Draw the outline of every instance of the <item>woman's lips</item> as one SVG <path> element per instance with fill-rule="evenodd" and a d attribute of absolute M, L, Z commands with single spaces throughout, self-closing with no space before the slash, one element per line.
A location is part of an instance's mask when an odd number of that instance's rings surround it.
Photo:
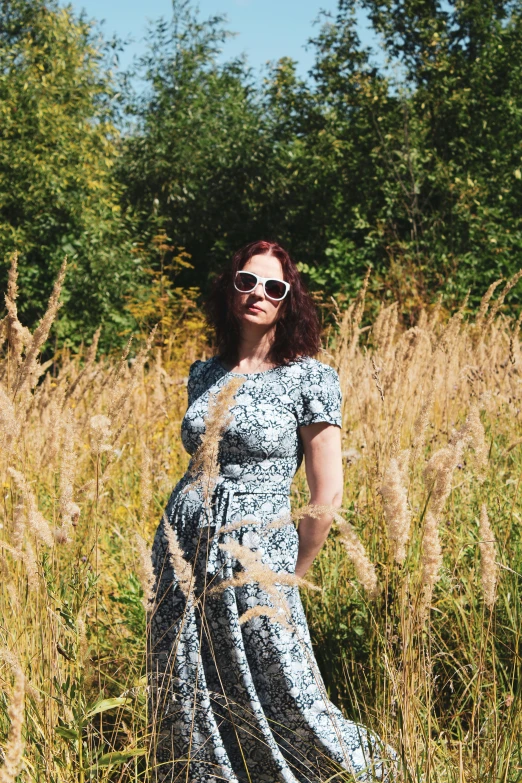
<path fill-rule="evenodd" d="M 257 311 L 262 312 L 262 308 L 258 307 L 254 305 L 251 305 L 247 306 L 248 311 L 249 310 L 253 310 Z"/>

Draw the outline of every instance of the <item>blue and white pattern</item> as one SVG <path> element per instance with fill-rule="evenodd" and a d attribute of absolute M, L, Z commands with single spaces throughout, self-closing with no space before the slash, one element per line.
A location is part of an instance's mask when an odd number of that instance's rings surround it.
<path fill-rule="evenodd" d="M 190 466 L 173 491 L 153 543 L 153 560 L 156 576 L 156 601 L 149 618 L 148 650 L 151 675 L 150 713 L 155 732 L 155 757 L 157 781 L 200 783 L 319 783 L 340 772 L 336 780 L 350 779 L 341 770 L 352 771 L 363 781 L 385 776 L 380 740 L 360 725 L 348 721 L 328 699 L 314 655 L 298 587 L 285 585 L 277 587 L 291 616 L 291 628 L 261 614 L 240 625 L 239 616 L 255 606 L 273 606 L 267 594 L 256 581 L 209 595 L 209 588 L 240 573 L 242 566 L 218 545 L 233 539 L 257 553 L 274 572 L 294 573 L 298 550 L 298 533 L 292 521 L 278 528 L 267 528 L 269 522 L 290 512 L 289 489 L 304 456 L 299 427 L 322 421 L 341 427 L 341 390 L 336 370 L 308 356 L 263 372 L 246 374 L 230 410 L 234 418 L 221 440 L 219 451 L 220 474 L 212 498 L 212 518 L 203 513 L 203 494 L 200 484 L 183 491 L 193 480 Z M 210 394 L 218 392 L 232 377 L 217 357 L 191 364 L 188 383 L 188 407 L 181 430 L 184 447 L 193 456 L 201 440 Z M 185 558 L 194 570 L 195 596 L 187 602 L 170 563 L 165 532 L 165 524 L 173 526 Z M 221 528 L 244 519 L 246 523 L 223 535 Z"/>

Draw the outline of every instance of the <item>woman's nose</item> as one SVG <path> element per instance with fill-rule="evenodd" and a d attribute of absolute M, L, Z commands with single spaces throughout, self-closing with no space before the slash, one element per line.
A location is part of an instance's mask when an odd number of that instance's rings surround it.
<path fill-rule="evenodd" d="M 259 282 L 257 286 L 255 287 L 254 292 L 256 295 L 264 297 L 264 290 L 263 283 Z"/>

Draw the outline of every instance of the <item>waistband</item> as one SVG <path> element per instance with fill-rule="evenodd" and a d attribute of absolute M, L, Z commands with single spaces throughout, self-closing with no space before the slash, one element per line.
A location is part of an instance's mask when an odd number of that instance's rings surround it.
<path fill-rule="evenodd" d="M 240 493 L 246 493 L 261 494 L 265 493 L 290 495 L 292 482 L 292 477 L 281 475 L 272 476 L 265 480 L 260 480 L 260 477 L 255 475 L 249 470 L 247 466 L 231 465 L 226 465 L 221 469 L 220 473 L 215 482 L 213 492 L 228 490 Z M 190 473 L 190 463 L 187 471 L 180 483 L 188 484 L 195 480 Z"/>
<path fill-rule="evenodd" d="M 246 482 L 220 475 L 217 479 L 212 492 L 211 511 L 209 517 L 209 509 L 204 510 L 199 523 L 199 527 L 211 525 L 216 527 L 216 531 L 225 526 L 231 521 L 230 515 L 233 497 L 238 494 L 267 494 L 272 497 L 280 495 L 288 498 L 292 480 L 282 476 L 279 482 L 272 480 L 264 482 L 254 481 Z M 194 479 L 190 474 L 185 474 L 178 486 L 179 491 L 175 505 L 180 501 L 189 485 L 193 483 Z"/>
<path fill-rule="evenodd" d="M 236 493 L 259 494 L 290 494 L 291 485 L 292 481 L 282 477 L 278 480 L 273 479 L 263 482 L 256 480 L 247 481 L 223 476 L 219 476 L 216 481 L 214 492 L 231 491 Z"/>

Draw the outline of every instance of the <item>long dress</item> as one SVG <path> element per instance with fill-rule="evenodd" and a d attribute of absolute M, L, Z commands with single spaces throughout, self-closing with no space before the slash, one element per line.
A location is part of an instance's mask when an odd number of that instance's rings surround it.
<path fill-rule="evenodd" d="M 251 608 L 274 606 L 267 593 L 255 580 L 211 594 L 208 587 L 238 575 L 242 565 L 220 545 L 232 540 L 254 552 L 273 572 L 294 574 L 298 550 L 298 534 L 293 522 L 269 528 L 269 523 L 288 514 L 290 485 L 304 455 L 298 426 L 325 421 L 341 428 L 341 390 L 336 370 L 311 357 L 301 357 L 291 363 L 261 372 L 240 375 L 245 379 L 230 410 L 233 417 L 219 446 L 219 475 L 213 491 L 211 517 L 204 513 L 202 489 L 194 485 L 190 467 L 174 488 L 153 542 L 153 564 L 156 576 L 155 603 L 149 617 L 148 654 L 150 677 L 149 709 L 156 780 L 195 783 L 321 783 L 337 773 L 336 781 L 352 779 L 345 769 L 362 780 L 387 779 L 381 741 L 362 726 L 346 719 L 328 699 L 314 655 L 298 587 L 282 583 L 277 588 L 286 604 L 292 624 L 280 622 L 260 608 L 256 616 L 240 624 L 240 616 Z M 216 356 L 191 364 L 188 381 L 188 408 L 181 427 L 183 445 L 193 456 L 204 430 L 209 398 L 227 384 L 231 376 Z M 182 575 L 175 573 L 165 526 L 172 525 L 185 560 L 193 568 L 194 596 L 181 588 Z M 227 535 L 219 532 L 234 523 L 243 522 Z"/>

